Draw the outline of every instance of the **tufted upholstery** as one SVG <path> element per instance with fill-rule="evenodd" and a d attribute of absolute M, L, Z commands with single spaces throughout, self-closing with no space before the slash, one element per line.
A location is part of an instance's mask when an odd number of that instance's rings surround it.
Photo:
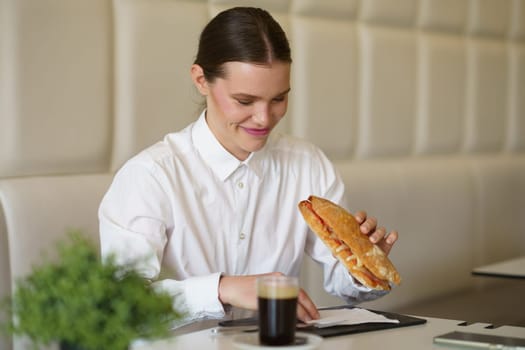
<path fill-rule="evenodd" d="M 334 160 L 346 183 L 351 210 L 363 209 L 380 218 L 380 224 L 400 230 L 401 238 L 392 255 L 404 278 L 403 285 L 372 306 L 393 309 L 478 286 L 469 274 L 472 267 L 525 253 L 525 0 L 244 0 L 0 0 L 0 297 L 10 292 L 13 280 L 24 275 L 46 249 L 69 227 L 80 227 L 97 238 L 96 208 L 115 171 L 131 156 L 169 132 L 182 128 L 197 117 L 202 103 L 188 76 L 200 31 L 209 18 L 222 9 L 235 5 L 254 5 L 268 8 L 288 31 L 293 53 L 292 90 L 289 112 L 278 129 L 315 142 Z M 319 269 L 306 260 L 302 276 L 303 284 L 320 305 L 338 302 L 321 291 Z M 0 340 L 0 348 L 10 348 L 10 339 Z"/>

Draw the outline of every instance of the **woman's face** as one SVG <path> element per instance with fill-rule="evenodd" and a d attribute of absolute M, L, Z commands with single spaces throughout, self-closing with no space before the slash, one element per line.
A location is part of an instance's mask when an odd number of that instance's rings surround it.
<path fill-rule="evenodd" d="M 265 144 L 271 132 L 285 114 L 288 102 L 288 94 L 290 90 L 290 63 L 276 61 L 269 65 L 260 65 L 238 62 L 229 62 L 224 65 L 226 74 L 224 78 L 217 78 L 212 84 L 201 78 L 200 83 L 194 79 L 200 92 L 206 96 L 207 106 L 206 120 L 211 130 L 223 146 L 239 160 L 245 160 L 251 152 L 259 151 Z M 194 69 L 199 70 L 200 66 L 193 66 L 192 75 L 194 74 Z"/>

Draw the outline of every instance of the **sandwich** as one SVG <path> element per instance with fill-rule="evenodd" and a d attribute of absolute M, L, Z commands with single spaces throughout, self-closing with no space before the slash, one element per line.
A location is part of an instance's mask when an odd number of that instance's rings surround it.
<path fill-rule="evenodd" d="M 400 284 L 401 280 L 400 275 L 385 253 L 376 245 L 370 242 L 369 237 L 361 232 L 359 224 L 353 215 L 340 206 L 326 199 L 314 196 L 310 196 L 307 200 L 301 201 L 298 205 L 300 211 L 306 222 L 311 229 L 331 251 L 334 256 L 344 265 L 352 276 L 363 285 L 375 290 L 391 290 L 391 284 Z"/>

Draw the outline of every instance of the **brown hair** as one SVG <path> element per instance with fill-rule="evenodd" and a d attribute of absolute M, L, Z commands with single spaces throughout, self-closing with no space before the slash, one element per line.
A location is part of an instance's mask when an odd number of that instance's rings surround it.
<path fill-rule="evenodd" d="M 222 65 L 227 62 L 242 62 L 266 65 L 275 60 L 292 63 L 291 52 L 288 40 L 285 33 L 279 24 L 266 10 L 250 7 L 234 7 L 220 13 L 209 22 L 201 33 L 197 55 L 194 63 L 201 66 L 207 81 L 212 82 L 217 78 L 226 75 Z"/>

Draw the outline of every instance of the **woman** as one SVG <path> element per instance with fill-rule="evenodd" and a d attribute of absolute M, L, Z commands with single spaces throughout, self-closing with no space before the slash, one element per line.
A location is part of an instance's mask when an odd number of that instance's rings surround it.
<path fill-rule="evenodd" d="M 191 77 L 197 89 L 206 98 L 206 108 L 197 120 L 180 132 L 168 134 L 165 138 L 128 161 L 118 172 L 99 209 L 101 244 L 103 257 L 114 252 L 121 263 L 140 260 L 140 271 L 156 285 L 169 291 L 174 297 L 175 308 L 186 311 L 189 321 L 206 317 L 221 318 L 230 306 L 256 310 L 255 279 L 259 274 L 276 273 L 297 276 L 305 253 L 324 266 L 325 290 L 352 303 L 376 298 L 382 294 L 360 286 L 336 260 L 320 240 L 308 229 L 297 208 L 298 202 L 312 194 L 340 203 L 344 196 L 344 185 L 334 167 L 321 151 L 312 144 L 272 132 L 286 112 L 290 87 L 291 54 L 287 38 L 279 24 L 263 9 L 238 7 L 224 11 L 210 21 L 201 34 L 197 56 L 191 68 Z M 389 234 L 364 212 L 357 212 L 363 233 L 388 253 L 397 239 L 397 231 Z M 298 304 L 298 319 L 305 321 L 319 317 L 316 307 L 305 292 L 301 291 Z"/>

